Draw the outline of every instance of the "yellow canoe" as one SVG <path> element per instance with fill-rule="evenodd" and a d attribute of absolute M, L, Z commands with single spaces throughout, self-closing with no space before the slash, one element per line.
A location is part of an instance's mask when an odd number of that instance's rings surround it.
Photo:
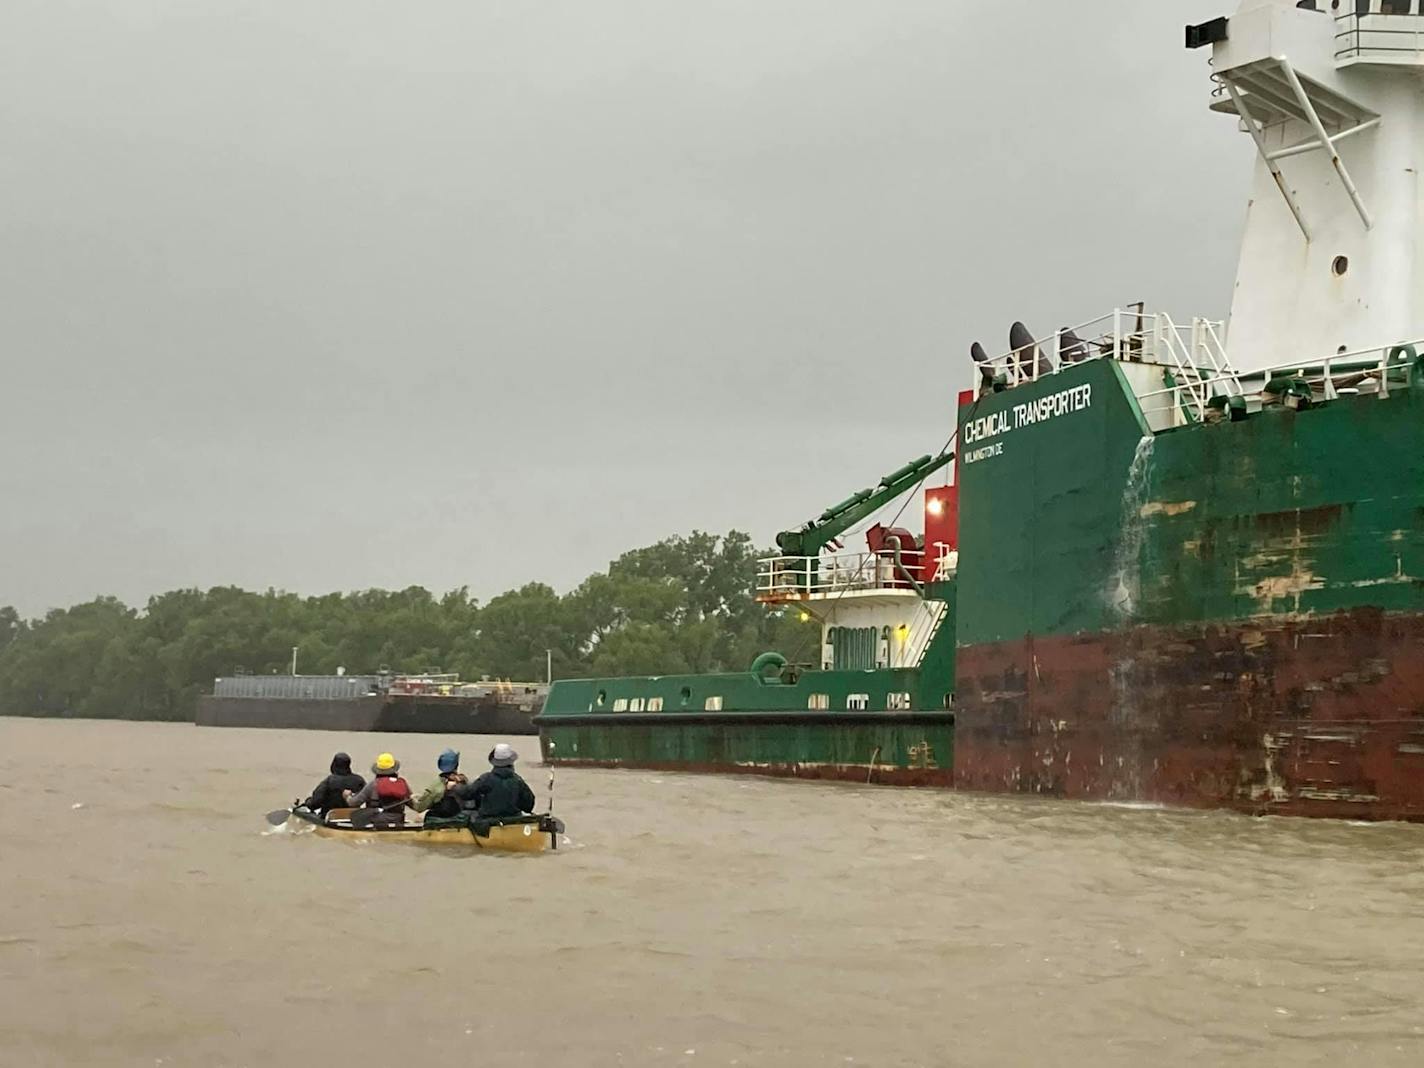
<path fill-rule="evenodd" d="M 445 826 L 428 829 L 417 823 L 391 827 L 352 826 L 349 820 L 351 809 L 332 809 L 325 818 L 301 808 L 292 810 L 292 817 L 313 826 L 318 836 L 360 841 L 402 842 L 433 846 L 474 848 L 499 852 L 536 853 L 558 848 L 558 835 L 563 829 L 563 823 L 549 815 L 534 815 L 495 821 L 480 821 L 479 826 Z"/>

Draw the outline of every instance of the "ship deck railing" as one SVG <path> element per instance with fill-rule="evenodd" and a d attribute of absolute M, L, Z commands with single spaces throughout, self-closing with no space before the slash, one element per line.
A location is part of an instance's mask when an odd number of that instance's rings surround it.
<path fill-rule="evenodd" d="M 1407 65 L 1424 64 L 1424 0 L 1369 0 L 1368 4 L 1361 2 L 1360 6 L 1368 8 L 1337 15 L 1334 58 L 1339 66 L 1362 62 Z"/>
<path fill-rule="evenodd" d="M 1271 403 L 1281 395 L 1272 393 L 1265 387 L 1274 381 L 1297 379 L 1310 385 L 1313 399 L 1325 401 L 1360 395 L 1374 395 L 1385 398 L 1404 384 L 1408 364 L 1424 351 L 1424 338 L 1413 340 L 1341 352 L 1314 362 L 1283 362 L 1247 371 L 1234 371 L 1229 375 L 1204 379 L 1199 383 L 1214 396 L 1238 395 L 1256 406 Z M 1140 394 L 1137 399 L 1144 415 L 1151 421 L 1153 415 L 1169 411 L 1185 415 L 1187 423 L 1205 421 L 1213 414 L 1214 405 L 1197 405 L 1195 394 L 1191 395 L 1179 384 Z"/>
<path fill-rule="evenodd" d="M 534 685 L 501 678 L 473 680 L 464 680 L 456 673 L 439 673 L 414 676 L 396 676 L 385 691 L 394 696 L 414 696 L 434 698 L 449 697 L 471 697 L 512 694 L 521 689 L 529 693 Z"/>
<path fill-rule="evenodd" d="M 1202 405 L 1211 397 L 1195 383 L 1207 379 L 1229 383 L 1233 374 L 1223 341 L 1223 322 L 1194 317 L 1189 324 L 1177 324 L 1167 313 L 1146 311 L 1142 304 L 1118 309 L 1072 327 L 1062 327 L 1043 340 L 1014 349 L 979 364 L 986 375 L 1010 388 L 1091 360 L 1107 358 L 1121 361 L 1155 363 L 1177 369 L 1181 385 L 1197 394 Z"/>
<path fill-rule="evenodd" d="M 946 559 L 933 562 L 926 568 L 921 562 L 919 553 L 906 553 L 903 559 L 908 578 L 890 553 L 857 552 L 818 556 L 779 556 L 758 560 L 756 598 L 767 603 L 863 592 L 874 592 L 918 596 L 910 576 L 919 581 L 931 581 L 951 574 L 958 555 L 950 553 Z"/>

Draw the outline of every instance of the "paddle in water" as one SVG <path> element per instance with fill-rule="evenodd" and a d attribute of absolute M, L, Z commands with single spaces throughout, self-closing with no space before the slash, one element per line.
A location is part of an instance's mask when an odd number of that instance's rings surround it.
<path fill-rule="evenodd" d="M 383 807 L 360 808 L 352 810 L 349 819 L 353 828 L 368 828 L 375 824 L 379 815 L 404 806 L 407 802 L 403 800 Z"/>
<path fill-rule="evenodd" d="M 295 808 L 298 807 L 299 802 L 294 801 L 290 807 L 280 810 L 274 810 L 266 814 L 265 818 L 268 823 L 273 826 L 279 826 L 287 822 L 292 815 Z"/>

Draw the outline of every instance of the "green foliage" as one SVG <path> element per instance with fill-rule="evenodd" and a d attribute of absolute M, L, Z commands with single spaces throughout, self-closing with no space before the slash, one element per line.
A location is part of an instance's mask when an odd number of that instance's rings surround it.
<path fill-rule="evenodd" d="M 21 633 L 24 628 L 24 623 L 15 608 L 8 606 L 0 606 L 0 653 Z"/>
<path fill-rule="evenodd" d="M 371 590 L 306 597 L 274 590 L 258 593 L 231 587 L 175 590 L 152 597 L 141 612 L 107 596 L 27 622 L 12 608 L 0 606 L 0 713 L 188 720 L 215 677 L 240 673 L 286 673 L 297 646 L 299 673 L 330 674 L 340 665 L 352 673 L 454 671 L 464 676 L 543 680 L 548 652 L 555 677 L 745 670 L 756 654 L 770 648 L 804 660 L 815 645 L 815 627 L 788 613 L 768 612 L 753 599 L 756 552 L 749 537 L 737 530 L 719 536 L 696 531 L 625 553 L 565 596 L 538 582 L 498 595 L 482 606 L 462 587 L 438 597 L 418 586 L 398 591 Z"/>
<path fill-rule="evenodd" d="M 53 714 L 85 715 L 112 681 L 101 675 L 101 666 L 114 666 L 123 657 L 125 644 L 137 614 L 115 599 L 105 597 L 70 608 L 50 611 L 44 618 L 19 627 L 0 653 L 0 709 Z"/>
<path fill-rule="evenodd" d="M 473 640 L 473 655 L 476 663 L 489 666 L 483 670 L 493 675 L 529 680 L 543 679 L 546 668 L 546 650 L 552 651 L 557 669 L 562 673 L 579 664 L 577 635 L 569 632 L 570 615 L 563 600 L 547 585 L 532 583 L 519 589 L 496 596 L 481 610 Z"/>

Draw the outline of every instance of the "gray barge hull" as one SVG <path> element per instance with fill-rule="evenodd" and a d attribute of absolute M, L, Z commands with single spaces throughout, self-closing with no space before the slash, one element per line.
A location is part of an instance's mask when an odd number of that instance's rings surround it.
<path fill-rule="evenodd" d="M 195 721 L 199 726 L 262 728 L 287 728 L 357 732 L 523 735 L 537 734 L 532 718 L 541 710 L 542 699 L 524 708 L 521 704 L 486 699 L 424 698 L 414 695 L 365 695 L 330 699 L 200 696 Z"/>

